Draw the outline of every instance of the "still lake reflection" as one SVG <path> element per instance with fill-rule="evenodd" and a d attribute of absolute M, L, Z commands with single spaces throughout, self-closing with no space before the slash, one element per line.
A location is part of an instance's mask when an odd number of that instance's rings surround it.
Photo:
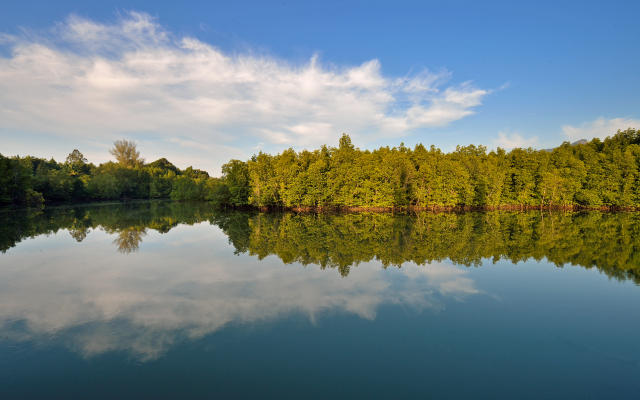
<path fill-rule="evenodd" d="M 206 398 L 521 398 L 638 398 L 640 383 L 640 215 L 633 213 L 527 213 L 308 214 L 217 211 L 206 204 L 142 202 L 124 205 L 97 205 L 0 212 L 0 323 L 0 398 Z"/>

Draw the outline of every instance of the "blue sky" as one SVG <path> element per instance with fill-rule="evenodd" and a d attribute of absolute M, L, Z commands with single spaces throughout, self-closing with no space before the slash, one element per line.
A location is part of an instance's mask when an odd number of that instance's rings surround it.
<path fill-rule="evenodd" d="M 83 1 L 25 1 L 2 4 L 0 26 L 0 154 L 63 158 L 76 147 L 95 163 L 109 161 L 108 149 L 116 138 L 134 139 L 148 161 L 165 156 L 182 168 L 191 165 L 219 174 L 220 165 L 232 158 L 246 159 L 259 150 L 276 153 L 289 147 L 313 149 L 324 143 L 335 146 L 343 131 L 351 135 L 356 146 L 364 148 L 422 143 L 451 151 L 457 144 L 484 144 L 490 148 L 515 146 L 545 148 L 582 138 L 605 137 L 629 126 L 640 128 L 639 73 L 639 2 L 503 2 L 325 1 L 321 2 L 269 1 L 202 2 L 196 1 L 109 1 L 90 3 Z"/>

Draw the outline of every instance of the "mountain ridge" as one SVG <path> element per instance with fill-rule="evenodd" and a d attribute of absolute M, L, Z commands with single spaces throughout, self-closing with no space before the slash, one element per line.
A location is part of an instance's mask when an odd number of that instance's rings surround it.
<path fill-rule="evenodd" d="M 570 144 L 573 146 L 580 144 L 587 144 L 588 142 L 589 141 L 585 139 L 581 139 L 577 141 Z M 544 149 L 544 151 L 552 152 L 555 148 L 547 148 L 549 149 Z"/>

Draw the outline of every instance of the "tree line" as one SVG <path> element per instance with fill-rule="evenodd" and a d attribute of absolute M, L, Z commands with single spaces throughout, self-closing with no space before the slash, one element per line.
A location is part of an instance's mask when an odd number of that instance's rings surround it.
<path fill-rule="evenodd" d="M 23 204 L 38 205 L 48 201 L 71 201 L 103 200 L 129 198 L 171 198 L 175 200 L 194 200 L 203 199 L 203 193 L 208 192 L 207 185 L 212 183 L 207 172 L 189 167 L 182 171 L 165 158 L 147 164 L 138 151 L 134 141 L 116 140 L 110 152 L 115 158 L 117 162 L 107 162 L 97 166 L 87 160 L 81 152 L 76 149 L 62 162 L 29 156 L 23 157 L 5 157 L 0 154 L 0 204 Z"/>
<path fill-rule="evenodd" d="M 231 211 L 223 210 L 207 202 L 146 202 L 123 204 L 11 209 L 0 212 L 0 251 L 5 252 L 25 238 L 67 231 L 76 241 L 81 242 L 96 229 L 101 229 L 114 237 L 113 244 L 120 253 L 126 254 L 138 251 L 150 229 L 163 234 L 181 224 L 193 224 L 205 221 L 220 228 L 227 235 L 236 255 L 242 253 L 262 259 L 273 254 L 288 264 L 317 265 L 322 269 L 334 269 L 346 278 L 353 268 L 364 262 L 379 262 L 383 268 L 400 267 L 409 261 L 420 265 L 448 260 L 458 265 L 477 267 L 488 261 L 506 260 L 516 263 L 529 260 L 546 260 L 560 267 L 571 265 L 597 269 L 613 279 L 630 280 L 640 285 L 640 214 L 634 213 L 555 211 L 551 210 L 539 211 L 442 212 L 436 213 L 428 211 L 393 213 L 286 213 L 260 212 L 251 209 Z"/>
<path fill-rule="evenodd" d="M 299 208 L 315 207 L 380 208 L 410 207 L 427 208 L 450 207 L 576 207 L 634 207 L 640 205 L 640 133 L 630 128 L 604 140 L 594 139 L 589 142 L 572 145 L 566 142 L 551 151 L 517 148 L 508 152 L 500 148 L 489 152 L 485 146 L 458 146 L 454 152 L 446 153 L 432 146 L 428 149 L 420 143 L 412 149 L 403 145 L 362 151 L 353 145 L 349 136 L 343 135 L 337 148 L 322 146 L 319 150 L 298 152 L 289 149 L 275 156 L 261 152 L 247 161 L 232 160 L 222 167 L 223 176 L 214 184 L 208 198 L 216 204 L 244 206 Z"/>
<path fill-rule="evenodd" d="M 164 158 L 147 164 L 137 151 L 134 142 L 116 141 L 111 152 L 117 161 L 94 165 L 88 162 L 79 151 L 74 150 L 64 163 L 31 157 L 0 157 L 0 204 L 39 203 L 50 200 L 77 200 L 131 198 L 171 198 L 175 200 L 201 200 L 225 207 L 245 207 L 313 208 L 332 207 L 363 208 L 438 208 L 461 207 L 495 208 L 506 207 L 615 207 L 624 208 L 640 206 L 640 133 L 630 128 L 604 140 L 597 139 L 572 145 L 566 142 L 551 151 L 517 148 L 508 152 L 501 148 L 489 152 L 485 146 L 458 146 L 454 152 L 446 153 L 432 146 L 428 149 L 420 143 L 414 147 L 382 147 L 373 151 L 356 148 L 347 134 L 343 135 L 337 147 L 324 146 L 314 151 L 288 149 L 275 156 L 261 152 L 247 161 L 231 160 L 222 166 L 221 178 L 209 177 L 207 172 L 190 167 L 183 171 Z"/>

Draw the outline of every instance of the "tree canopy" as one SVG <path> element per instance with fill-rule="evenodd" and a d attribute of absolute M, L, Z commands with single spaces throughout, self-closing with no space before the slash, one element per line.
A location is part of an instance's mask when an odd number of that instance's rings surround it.
<path fill-rule="evenodd" d="M 246 161 L 232 160 L 223 166 L 221 184 L 209 196 L 212 201 L 222 204 L 294 208 L 319 207 L 378 208 L 416 207 L 423 208 L 471 207 L 493 208 L 498 207 L 634 207 L 640 205 L 640 136 L 636 130 L 630 128 L 604 140 L 580 141 L 572 145 L 566 142 L 551 151 L 517 148 L 507 152 L 500 148 L 489 152 L 485 146 L 459 146 L 452 153 L 445 153 L 433 146 L 428 149 L 420 144 L 411 149 L 401 144 L 397 147 L 382 147 L 373 151 L 356 149 L 348 135 L 343 135 L 337 148 L 324 146 L 314 151 L 288 149 L 277 155 L 261 153 Z"/>
<path fill-rule="evenodd" d="M 337 147 L 323 146 L 313 151 L 288 149 L 276 155 L 261 152 L 246 160 L 231 160 L 222 166 L 222 177 L 210 177 L 207 172 L 190 166 L 182 171 L 164 157 L 145 165 L 134 141 L 117 140 L 111 152 L 119 161 L 93 165 L 76 148 L 64 163 L 33 157 L 0 157 L 0 204 L 39 204 L 45 201 L 133 198 L 171 198 L 178 201 L 209 201 L 221 207 L 334 208 L 382 209 L 399 208 L 439 209 L 456 207 L 469 208 L 624 208 L 640 206 L 640 133 L 630 128 L 604 140 L 579 141 L 573 144 L 566 142 L 553 150 L 541 150 L 516 148 L 508 152 L 499 148 L 491 152 L 484 146 L 460 146 L 448 154 L 432 145 L 428 148 L 421 144 L 411 148 L 404 145 L 368 150 L 357 149 L 348 135 L 342 135 Z"/>
<path fill-rule="evenodd" d="M 86 164 L 88 161 L 80 151 L 76 149 L 74 149 L 69 155 L 66 160 L 67 163 L 74 164 L 79 163 Z"/>

